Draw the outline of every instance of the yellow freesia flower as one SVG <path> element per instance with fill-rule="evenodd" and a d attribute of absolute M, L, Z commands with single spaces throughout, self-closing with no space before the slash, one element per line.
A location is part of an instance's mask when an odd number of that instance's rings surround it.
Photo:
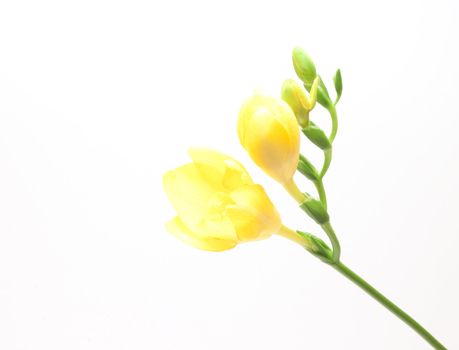
<path fill-rule="evenodd" d="M 300 137 L 298 124 L 294 113 L 287 103 L 280 99 L 260 94 L 256 94 L 243 104 L 239 114 L 238 125 L 238 134 L 240 142 L 247 151 L 254 162 L 270 176 L 279 182 L 285 184 L 291 181 L 292 177 L 296 170 L 299 158 Z"/>
<path fill-rule="evenodd" d="M 241 164 L 232 158 L 216 151 L 205 149 L 190 149 L 189 153 L 193 161 L 167 173 L 163 177 L 164 188 L 170 201 L 177 212 L 177 216 L 166 224 L 168 231 L 183 241 L 198 248 L 211 251 L 221 251 L 229 249 L 242 242 L 266 238 L 280 230 L 281 224 L 280 216 L 262 187 L 258 184 L 254 184 L 246 170 Z"/>

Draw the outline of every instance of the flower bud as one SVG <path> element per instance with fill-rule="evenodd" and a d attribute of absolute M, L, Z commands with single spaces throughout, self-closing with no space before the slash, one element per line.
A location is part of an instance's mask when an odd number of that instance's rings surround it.
<path fill-rule="evenodd" d="M 320 179 L 319 174 L 317 170 L 311 162 L 306 158 L 302 155 L 300 153 L 300 159 L 298 165 L 298 169 L 304 176 L 313 181 L 316 181 Z"/>
<path fill-rule="evenodd" d="M 287 103 L 280 99 L 260 94 L 256 94 L 245 102 L 241 108 L 238 120 L 238 134 L 241 145 L 245 148 L 254 162 L 270 176 L 282 184 L 289 182 L 292 178 L 296 170 L 299 157 L 300 138 L 298 125 L 294 113 Z"/>
<path fill-rule="evenodd" d="M 315 256 L 324 262 L 329 264 L 333 264 L 333 252 L 324 241 L 317 237 L 307 232 L 297 231 L 297 232 L 308 244 L 306 249 Z"/>
<path fill-rule="evenodd" d="M 289 79 L 284 81 L 281 91 L 281 98 L 290 106 L 294 113 L 297 119 L 298 124 L 303 128 L 308 125 L 309 117 L 309 112 L 311 109 L 310 103 L 306 94 L 303 87 L 299 86 L 293 79 Z"/>
<path fill-rule="evenodd" d="M 324 132 L 324 131 L 311 122 L 307 127 L 302 129 L 303 134 L 314 144 L 321 149 L 324 150 L 330 149 L 332 147 L 331 143 L 329 139 Z"/>
<path fill-rule="evenodd" d="M 316 76 L 316 69 L 314 63 L 310 57 L 306 52 L 306 51 L 298 47 L 293 49 L 292 57 L 294 68 L 297 75 L 304 83 L 307 87 L 311 86 Z"/>
<path fill-rule="evenodd" d="M 314 221 L 320 225 L 326 224 L 329 220 L 329 215 L 322 202 L 312 198 L 309 198 L 300 205 L 300 206 Z"/>
<path fill-rule="evenodd" d="M 333 80 L 337 96 L 336 99 L 335 104 L 340 100 L 342 93 L 343 88 L 342 77 L 340 69 L 338 69 L 335 74 L 333 78 Z"/>

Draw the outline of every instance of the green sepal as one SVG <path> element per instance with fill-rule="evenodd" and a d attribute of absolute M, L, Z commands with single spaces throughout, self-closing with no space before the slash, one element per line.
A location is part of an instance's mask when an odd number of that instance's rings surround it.
<path fill-rule="evenodd" d="M 322 130 L 313 123 L 311 121 L 308 126 L 302 129 L 303 134 L 314 144 L 321 149 L 324 150 L 330 149 L 332 145 L 330 141 L 326 135 L 323 130 Z"/>
<path fill-rule="evenodd" d="M 328 222 L 329 222 L 329 215 L 322 202 L 313 198 L 309 198 L 299 206 L 314 220 L 314 221 L 320 225 L 322 225 Z"/>
<path fill-rule="evenodd" d="M 320 79 L 317 94 L 317 102 L 327 109 L 332 105 L 332 101 L 331 100 L 327 89 L 321 77 L 319 76 Z M 310 91 L 312 86 L 312 82 L 308 83 L 305 83 L 304 86 L 309 93 Z"/>
<path fill-rule="evenodd" d="M 335 74 L 333 78 L 335 88 L 337 95 L 335 102 L 336 105 L 341 98 L 343 86 L 342 83 L 342 77 L 340 69 L 338 69 Z"/>
<path fill-rule="evenodd" d="M 305 239 L 308 243 L 307 250 L 312 254 L 324 262 L 330 264 L 334 264 L 333 257 L 333 253 L 332 251 L 323 240 L 311 234 L 300 231 L 296 232 Z"/>
<path fill-rule="evenodd" d="M 300 153 L 300 157 L 297 168 L 304 176 L 310 180 L 315 181 L 319 180 L 319 174 L 317 170 L 311 162 L 306 158 L 302 155 Z"/>

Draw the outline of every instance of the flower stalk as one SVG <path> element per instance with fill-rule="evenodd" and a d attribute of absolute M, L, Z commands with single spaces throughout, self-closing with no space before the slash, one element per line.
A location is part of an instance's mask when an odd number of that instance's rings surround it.
<path fill-rule="evenodd" d="M 323 241 L 311 234 L 298 231 L 296 232 L 283 225 L 278 234 L 298 244 L 304 248 L 310 253 L 329 265 L 356 285 L 377 301 L 388 310 L 404 322 L 410 327 L 436 350 L 445 350 L 448 349 L 425 328 L 405 311 L 398 306 L 360 276 L 343 263 L 335 260 L 332 256 L 332 251 Z"/>
<path fill-rule="evenodd" d="M 410 327 L 436 350 L 444 350 L 448 349 L 426 329 L 413 318 L 366 281 L 344 264 L 341 261 L 336 264 L 332 264 L 333 268 L 343 275 L 363 290 L 386 308 L 404 322 Z"/>
<path fill-rule="evenodd" d="M 342 95 L 343 85 L 341 71 L 337 70 L 333 78 L 336 95 L 333 101 L 324 82 L 317 73 L 315 64 L 309 55 L 301 48 L 294 48 L 292 57 L 294 69 L 303 86 L 290 79 L 283 82 L 280 98 L 257 93 L 245 101 L 239 113 L 237 130 L 240 143 L 254 162 L 269 176 L 282 185 L 299 206 L 323 231 L 331 243 L 331 248 L 316 235 L 301 231 L 295 231 L 284 225 L 277 210 L 261 186 L 253 182 L 245 168 L 236 160 L 224 154 L 208 149 L 190 149 L 191 162 L 164 174 L 164 188 L 178 215 L 166 225 L 170 233 L 188 244 L 200 249 L 211 251 L 222 251 L 230 249 L 241 243 L 264 239 L 276 234 L 294 242 L 350 280 L 408 325 L 436 350 L 445 350 L 445 346 L 408 314 L 344 264 L 341 260 L 341 246 L 330 219 L 327 197 L 323 180 L 331 164 L 333 144 L 338 130 L 338 118 L 336 106 Z M 300 151 L 300 130 L 311 144 L 323 151 L 323 162 L 320 171 Z M 316 102 L 329 112 L 331 120 L 331 130 L 329 135 L 310 119 Z M 297 170 L 315 186 L 318 198 L 301 190 L 293 178 Z"/>

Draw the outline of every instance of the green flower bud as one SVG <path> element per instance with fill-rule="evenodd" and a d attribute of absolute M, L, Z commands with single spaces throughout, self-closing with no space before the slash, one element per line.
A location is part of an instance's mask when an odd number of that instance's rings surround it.
<path fill-rule="evenodd" d="M 308 54 L 301 48 L 298 47 L 293 49 L 292 58 L 295 71 L 298 76 L 304 83 L 308 88 L 310 88 L 316 76 L 316 69 L 314 63 Z"/>
<path fill-rule="evenodd" d="M 320 225 L 322 225 L 328 222 L 329 222 L 329 215 L 327 211 L 323 205 L 320 201 L 312 198 L 308 198 L 305 202 L 303 202 L 300 206 L 314 221 Z"/>
<path fill-rule="evenodd" d="M 338 69 L 333 78 L 335 88 L 337 95 L 336 99 L 335 104 L 340 100 L 342 93 L 343 86 L 342 82 L 342 78 L 340 69 Z"/>
<path fill-rule="evenodd" d="M 310 122 L 308 126 L 307 127 L 302 129 L 303 134 L 313 143 L 318 147 L 323 150 L 326 150 L 331 148 L 331 143 L 330 141 L 324 132 L 324 131 L 311 122 Z"/>
<path fill-rule="evenodd" d="M 329 264 L 333 264 L 333 256 L 332 251 L 323 240 L 309 233 L 298 231 L 296 232 L 308 243 L 308 250 L 315 256 L 324 262 Z"/>
<path fill-rule="evenodd" d="M 328 109 L 332 104 L 328 91 L 325 85 L 322 80 L 321 78 L 320 80 L 317 93 L 317 101 L 324 107 Z M 305 84 L 306 89 L 309 91 L 308 86 Z"/>
<path fill-rule="evenodd" d="M 319 175 L 317 170 L 311 162 L 306 158 L 302 155 L 300 155 L 300 157 L 297 168 L 305 177 L 313 181 L 317 181 L 319 179 Z"/>

